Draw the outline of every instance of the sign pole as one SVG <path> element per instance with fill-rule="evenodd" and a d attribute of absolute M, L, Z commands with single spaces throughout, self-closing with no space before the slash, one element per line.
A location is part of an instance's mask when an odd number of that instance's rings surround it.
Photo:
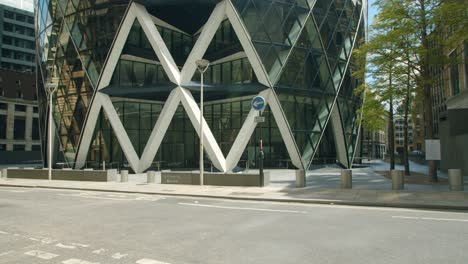
<path fill-rule="evenodd" d="M 263 133 L 263 125 L 261 121 L 260 124 L 260 143 L 259 162 L 259 166 L 260 182 L 260 186 L 263 187 L 264 187 L 264 161 L 263 142 L 263 137 L 262 139 Z M 262 116 L 262 112 L 260 111 L 259 110 L 259 114 L 260 118 Z"/>
<path fill-rule="evenodd" d="M 255 117 L 255 121 L 256 123 L 260 123 L 260 134 L 259 149 L 258 162 L 259 166 L 260 186 L 264 188 L 264 162 L 263 141 L 263 137 L 262 133 L 263 127 L 261 123 L 265 122 L 265 117 L 262 116 L 262 113 L 266 106 L 266 100 L 261 96 L 257 96 L 253 98 L 251 103 L 252 109 L 258 111 L 259 115 Z"/>

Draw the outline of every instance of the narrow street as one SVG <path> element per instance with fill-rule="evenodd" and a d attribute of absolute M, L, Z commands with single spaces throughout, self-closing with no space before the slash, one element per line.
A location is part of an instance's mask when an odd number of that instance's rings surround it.
<path fill-rule="evenodd" d="M 282 203 L 250 202 L 208 199 L 180 198 L 161 196 L 19 188 L 0 188 L 0 263 L 52 263 L 75 264 L 106 263 L 169 264 L 196 263 L 448 263 L 465 263 L 468 256 L 468 214 L 457 212 L 429 211 L 402 209 Z"/>

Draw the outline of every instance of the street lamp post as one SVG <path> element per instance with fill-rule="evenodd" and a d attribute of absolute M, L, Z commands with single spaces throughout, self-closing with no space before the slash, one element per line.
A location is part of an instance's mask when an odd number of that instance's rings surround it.
<path fill-rule="evenodd" d="M 204 159 L 203 138 L 203 114 L 204 110 L 203 93 L 203 89 L 204 85 L 203 81 L 205 71 L 207 70 L 210 63 L 208 60 L 202 59 L 201 60 L 197 60 L 196 63 L 198 69 L 201 75 L 200 106 L 200 134 L 199 132 L 200 138 L 200 165 L 199 163 L 200 169 L 200 185 L 201 185 L 205 184 L 203 183 L 204 177 L 203 179 L 204 167 Z"/>
<path fill-rule="evenodd" d="M 48 87 L 49 97 L 49 106 L 48 135 L 48 179 L 52 181 L 52 138 L 53 140 L 52 133 L 52 129 L 53 109 L 53 95 L 57 88 L 57 86 L 52 85 Z"/>

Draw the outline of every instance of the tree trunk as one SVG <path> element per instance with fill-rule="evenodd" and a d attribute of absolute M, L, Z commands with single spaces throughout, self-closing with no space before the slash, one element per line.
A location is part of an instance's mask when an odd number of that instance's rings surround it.
<path fill-rule="evenodd" d="M 426 9 L 425 0 L 419 0 L 420 7 L 421 13 L 421 42 L 424 53 L 422 57 L 421 70 L 421 75 L 420 77 L 423 84 L 424 96 L 425 138 L 428 139 L 434 139 L 433 128 L 433 119 L 431 93 L 432 86 L 429 81 L 431 78 L 429 67 L 429 44 L 427 32 L 428 26 L 426 19 Z M 428 175 L 433 182 L 437 182 L 437 170 L 435 161 L 428 161 Z"/>
<path fill-rule="evenodd" d="M 404 124 L 404 148 L 403 152 L 404 158 L 404 163 L 405 175 L 408 176 L 410 175 L 409 157 L 408 154 L 409 141 L 408 128 L 408 119 L 410 106 L 411 96 L 410 92 L 411 86 L 410 75 L 411 71 L 409 63 L 410 63 L 409 59 L 409 55 L 407 54 L 408 63 L 407 70 L 407 81 L 406 86 L 405 103 Z"/>
<path fill-rule="evenodd" d="M 372 158 L 372 152 L 371 147 L 372 149 L 372 144 L 371 140 L 372 140 L 371 132 L 368 132 L 368 147 L 367 145 L 368 151 L 368 160 L 369 162 Z"/>
<path fill-rule="evenodd" d="M 405 175 L 408 176 L 410 175 L 409 159 L 408 154 L 408 149 L 409 145 L 408 143 L 409 139 L 408 130 L 408 115 L 409 109 L 408 104 L 407 102 L 405 107 L 404 122 L 404 148 L 403 152 L 404 162 Z M 409 100 L 409 96 L 407 94 L 406 99 L 407 100 Z M 409 93 L 408 90 L 407 93 Z"/>
<path fill-rule="evenodd" d="M 394 170 L 395 168 L 395 145 L 394 124 L 394 120 L 393 97 L 392 76 L 392 70 L 393 70 L 390 66 L 389 77 L 389 88 L 390 92 L 389 107 L 389 123 L 388 136 L 389 140 L 388 144 L 389 144 L 390 165 L 390 170 Z"/>

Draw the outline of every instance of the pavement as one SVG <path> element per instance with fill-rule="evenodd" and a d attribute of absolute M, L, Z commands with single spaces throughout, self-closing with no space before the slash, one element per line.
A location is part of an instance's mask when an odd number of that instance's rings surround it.
<path fill-rule="evenodd" d="M 468 210 L 468 177 L 465 177 L 465 191 L 459 192 L 449 191 L 448 184 L 406 184 L 404 190 L 396 191 L 391 190 L 391 181 L 382 176 L 378 175 L 375 171 L 385 168 L 386 164 L 381 161 L 376 161 L 371 167 L 353 169 L 353 189 L 340 189 L 340 169 L 332 166 L 307 172 L 306 177 L 307 188 L 295 188 L 295 172 L 291 170 L 270 170 L 270 185 L 266 187 L 240 187 L 206 186 L 147 184 L 145 174 L 129 175 L 129 182 L 124 183 L 116 182 L 49 181 L 45 180 L 9 179 L 0 179 L 0 186 L 9 187 L 21 187 L 113 192 L 143 194 L 195 197 L 214 198 L 237 200 L 268 201 L 278 202 L 328 204 L 363 206 L 414 208 L 441 210 Z M 156 182 L 160 182 L 160 174 L 156 173 Z"/>

